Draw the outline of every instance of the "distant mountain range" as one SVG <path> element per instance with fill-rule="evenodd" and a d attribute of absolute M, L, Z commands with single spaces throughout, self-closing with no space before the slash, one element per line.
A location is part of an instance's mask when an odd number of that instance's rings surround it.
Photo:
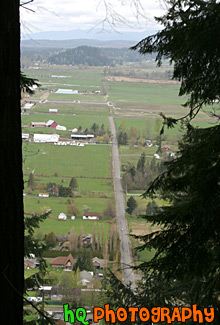
<path fill-rule="evenodd" d="M 123 47 L 128 48 L 134 45 L 139 41 L 151 34 L 155 33 L 155 30 L 148 30 L 144 32 L 117 32 L 113 31 L 101 30 L 94 29 L 89 31 L 83 30 L 57 31 L 44 32 L 31 34 L 21 41 L 22 47 L 61 48 L 73 48 L 86 45 L 91 46 L 100 47 L 123 48 Z"/>
<path fill-rule="evenodd" d="M 80 39 L 93 39 L 101 41 L 119 40 L 134 41 L 139 41 L 145 37 L 156 32 L 150 28 L 147 30 L 140 32 L 125 31 L 121 32 L 122 31 L 106 30 L 101 29 L 93 28 L 95 29 L 87 30 L 77 29 L 66 31 L 49 31 L 34 33 L 29 35 L 25 37 L 25 39 L 46 40 L 57 40 Z"/>

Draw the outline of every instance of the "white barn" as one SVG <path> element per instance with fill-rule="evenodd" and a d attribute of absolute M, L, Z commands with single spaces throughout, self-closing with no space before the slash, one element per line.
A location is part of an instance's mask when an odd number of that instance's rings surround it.
<path fill-rule="evenodd" d="M 33 141 L 39 143 L 57 143 L 59 140 L 59 135 L 55 134 L 34 134 Z"/>

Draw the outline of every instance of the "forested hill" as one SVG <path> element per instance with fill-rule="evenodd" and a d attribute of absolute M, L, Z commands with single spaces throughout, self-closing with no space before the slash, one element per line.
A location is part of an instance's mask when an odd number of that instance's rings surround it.
<path fill-rule="evenodd" d="M 105 56 L 99 48 L 85 46 L 81 46 L 76 48 L 63 51 L 48 58 L 49 63 L 64 65 L 62 64 L 70 65 L 87 64 L 90 66 L 101 66 L 110 65 L 110 59 Z"/>
<path fill-rule="evenodd" d="M 81 46 L 79 47 L 62 51 L 57 54 L 53 55 L 48 58 L 49 63 L 53 64 L 64 65 L 62 64 L 71 65 L 86 64 L 90 66 L 113 66 L 116 64 L 121 64 L 124 62 L 139 62 L 143 60 L 143 56 L 136 52 L 126 48 L 121 49 L 109 48 L 100 48 L 85 46 Z M 145 61 L 147 58 L 145 55 Z"/>

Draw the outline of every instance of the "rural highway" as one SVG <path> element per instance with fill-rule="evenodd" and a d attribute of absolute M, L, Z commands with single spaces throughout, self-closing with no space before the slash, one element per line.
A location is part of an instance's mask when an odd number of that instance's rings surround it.
<path fill-rule="evenodd" d="M 121 263 L 123 277 L 123 281 L 126 285 L 131 284 L 131 289 L 135 289 L 136 285 L 135 284 L 135 279 L 133 271 L 129 266 L 132 264 L 131 252 L 129 242 L 129 235 L 128 230 L 127 221 L 125 217 L 125 208 L 124 197 L 121 183 L 120 172 L 120 164 L 115 126 L 113 118 L 110 116 L 109 118 L 110 128 L 112 135 L 112 142 L 113 164 L 113 177 L 115 186 L 116 208 L 116 212 L 118 221 L 119 237 L 120 241 Z"/>

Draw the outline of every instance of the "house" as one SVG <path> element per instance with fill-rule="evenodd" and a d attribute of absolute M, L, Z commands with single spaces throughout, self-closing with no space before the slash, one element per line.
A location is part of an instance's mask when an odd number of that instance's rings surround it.
<path fill-rule="evenodd" d="M 61 212 L 58 216 L 58 220 L 67 220 L 67 218 L 66 214 L 62 213 Z"/>
<path fill-rule="evenodd" d="M 146 144 L 148 147 L 152 147 L 152 145 L 153 145 L 151 140 L 146 139 Z"/>
<path fill-rule="evenodd" d="M 100 218 L 100 214 L 96 212 L 85 212 L 83 216 L 83 219 L 88 220 L 86 219 L 91 220 L 99 220 Z"/>
<path fill-rule="evenodd" d="M 36 267 L 38 263 L 36 258 L 24 258 L 24 269 L 31 269 L 36 268 Z"/>
<path fill-rule="evenodd" d="M 38 196 L 43 198 L 47 197 L 45 198 L 49 197 L 49 193 L 39 193 Z"/>
<path fill-rule="evenodd" d="M 51 267 L 62 268 L 63 268 L 64 271 L 72 271 L 73 265 L 75 261 L 71 253 L 67 256 L 60 256 L 55 258 L 51 260 Z"/>
<path fill-rule="evenodd" d="M 50 120 L 46 123 L 46 127 L 55 128 L 56 128 L 57 124 L 58 125 L 54 120 Z"/>
<path fill-rule="evenodd" d="M 55 143 L 59 141 L 59 135 L 55 134 L 34 134 L 33 141 L 36 143 Z"/>
<path fill-rule="evenodd" d="M 82 238 L 83 244 L 86 245 L 92 244 L 93 236 L 90 234 L 86 234 L 88 235 L 83 235 Z"/>
<path fill-rule="evenodd" d="M 92 262 L 94 266 L 96 269 L 100 269 L 102 270 L 107 268 L 107 261 L 103 259 L 99 259 L 98 257 L 94 257 L 92 260 Z"/>

